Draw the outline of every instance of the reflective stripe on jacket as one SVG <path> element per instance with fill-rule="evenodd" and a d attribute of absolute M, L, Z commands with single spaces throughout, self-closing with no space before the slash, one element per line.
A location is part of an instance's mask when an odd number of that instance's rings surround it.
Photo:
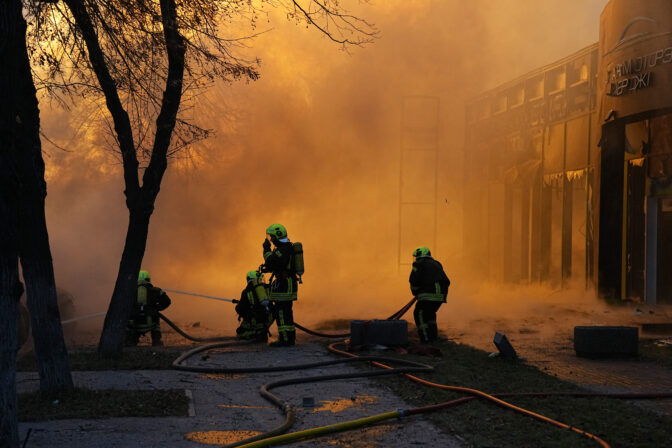
<path fill-rule="evenodd" d="M 275 250 L 264 253 L 265 262 L 264 265 L 266 270 L 272 272 L 275 280 L 272 282 L 269 295 L 269 299 L 273 301 L 292 301 L 297 300 L 298 280 L 296 275 L 292 270 L 293 247 L 291 242 L 278 242 Z"/>
<path fill-rule="evenodd" d="M 270 300 L 275 301 L 292 301 L 297 300 L 297 284 L 296 280 L 292 277 L 285 278 L 281 278 L 277 279 L 272 283 L 269 296 Z"/>

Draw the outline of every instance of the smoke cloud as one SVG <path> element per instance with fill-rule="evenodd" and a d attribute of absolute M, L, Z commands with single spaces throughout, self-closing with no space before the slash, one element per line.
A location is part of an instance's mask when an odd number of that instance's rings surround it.
<path fill-rule="evenodd" d="M 236 299 L 244 285 L 244 274 L 262 263 L 261 248 L 266 226 L 274 222 L 284 223 L 292 240 L 303 242 L 307 270 L 295 309 L 296 320 L 307 325 L 328 318 L 363 318 L 386 317 L 411 299 L 407 281 L 413 247 L 426 244 L 443 264 L 452 282 L 449 303 L 438 319 L 445 321 L 491 315 L 496 310 L 529 310 L 545 292 L 540 290 L 510 298 L 505 307 L 498 299 L 498 289 L 476 291 L 476 274 L 462 270 L 461 255 L 470 249 L 462 245 L 462 163 L 465 101 L 482 91 L 569 54 L 598 40 L 599 14 L 607 0 L 523 1 L 393 0 L 368 4 L 353 3 L 354 12 L 376 24 L 382 33 L 373 45 L 343 51 L 315 31 L 286 22 L 282 11 L 270 11 L 268 27 L 272 29 L 255 39 L 244 56 L 261 58 L 261 79 L 253 83 L 215 84 L 186 114 L 200 125 L 217 131 L 213 138 L 196 146 L 190 159 L 174 160 L 167 171 L 152 220 L 144 265 L 156 286 Z M 127 225 L 120 163 L 104 146 L 109 145 L 103 105 L 77 105 L 66 112 L 42 101 L 43 133 L 66 152 L 44 141 L 48 170 L 48 222 L 58 285 L 74 294 L 81 315 L 105 310 L 114 285 Z M 200 321 L 229 333 L 237 324 L 230 304 L 173 294 L 173 305 L 165 313 L 183 321 Z M 438 159 L 405 172 L 401 165 L 402 130 L 418 122 L 435 121 Z M 434 198 L 432 178 L 437 165 L 437 241 L 423 212 L 407 217 L 400 237 L 400 196 Z"/>

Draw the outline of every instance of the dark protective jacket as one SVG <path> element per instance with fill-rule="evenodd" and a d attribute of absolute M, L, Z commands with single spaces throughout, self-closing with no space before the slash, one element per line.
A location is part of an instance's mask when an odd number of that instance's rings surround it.
<path fill-rule="evenodd" d="M 255 339 L 259 337 L 266 337 L 268 329 L 272 322 L 272 317 L 267 309 L 261 302 L 255 291 L 255 287 L 250 281 L 247 286 L 241 293 L 241 298 L 235 309 L 239 317 L 238 319 L 241 323 L 236 331 L 238 337 L 242 339 Z"/>
<path fill-rule="evenodd" d="M 150 283 L 139 284 L 137 291 L 137 298 L 134 310 L 128 325 L 138 331 L 148 331 L 157 327 L 158 321 L 158 312 L 167 308 L 172 303 L 167 294 L 159 288 L 155 287 Z"/>
<path fill-rule="evenodd" d="M 440 262 L 430 257 L 419 257 L 413 264 L 411 273 L 409 279 L 410 286 L 412 294 L 417 297 L 417 301 L 431 301 L 446 302 L 446 298 L 450 281 L 446 275 Z"/>
<path fill-rule="evenodd" d="M 252 283 L 248 283 L 247 287 L 243 291 L 242 289 L 240 300 L 236 305 L 235 310 L 239 316 L 245 319 L 257 312 L 263 307 L 255 292 L 255 289 Z"/>
<path fill-rule="evenodd" d="M 292 301 L 297 300 L 298 279 L 293 267 L 293 246 L 291 242 L 278 242 L 274 251 L 268 251 L 263 254 L 264 258 L 264 272 L 272 272 L 273 278 L 270 291 L 270 300 L 275 301 Z"/>

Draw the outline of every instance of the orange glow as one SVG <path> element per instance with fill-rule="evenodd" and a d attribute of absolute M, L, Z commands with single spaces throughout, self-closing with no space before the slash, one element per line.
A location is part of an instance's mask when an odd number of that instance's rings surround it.
<path fill-rule="evenodd" d="M 257 38 L 245 53 L 261 58 L 261 80 L 248 84 L 217 84 L 185 115 L 204 127 L 216 130 L 216 136 L 194 148 L 192 158 L 173 161 L 166 174 L 151 223 L 144 265 L 157 286 L 237 299 L 245 284 L 245 273 L 261 264 L 265 228 L 274 221 L 286 225 L 291 240 L 303 242 L 307 269 L 295 309 L 296 320 L 307 325 L 329 318 L 374 318 L 392 314 L 411 298 L 407 280 L 414 246 L 428 245 L 452 280 L 448 306 L 441 310 L 440 321 L 487 315 L 502 305 L 498 289 L 476 294 L 472 273 L 461 270 L 462 242 L 462 161 L 465 100 L 486 89 L 597 41 L 598 18 L 606 0 L 523 1 L 393 1 L 362 5 L 353 0 L 351 7 L 382 30 L 375 44 L 343 52 L 317 33 L 286 22 L 281 11 L 270 11 L 270 31 Z M 81 106 L 65 112 L 42 105 L 42 130 L 53 141 L 73 152 L 64 152 L 45 142 L 49 195 L 47 199 L 49 227 L 58 285 L 74 293 L 82 314 L 105 310 L 113 288 L 127 225 L 120 165 L 112 154 L 101 149 L 110 138 L 103 125 L 99 109 Z M 438 240 L 434 243 L 412 227 L 404 236 L 400 267 L 397 262 L 399 235 L 400 128 L 403 99 L 417 94 L 439 99 Z M 194 297 L 171 295 L 173 304 L 165 314 L 180 321 L 196 321 L 230 334 L 237 325 L 232 305 Z M 509 296 L 507 306 L 525 308 L 537 298 L 536 294 Z"/>
<path fill-rule="evenodd" d="M 328 411 L 335 414 L 354 407 L 358 409 L 365 409 L 366 405 L 370 405 L 378 401 L 376 396 L 361 395 L 350 398 L 344 398 L 332 401 L 328 400 L 320 401 L 320 406 L 312 410 L 313 413 Z"/>
<path fill-rule="evenodd" d="M 185 435 L 185 439 L 204 444 L 213 445 L 231 444 L 261 434 L 259 431 L 235 430 L 230 430 L 226 431 L 204 431 L 192 432 Z"/>

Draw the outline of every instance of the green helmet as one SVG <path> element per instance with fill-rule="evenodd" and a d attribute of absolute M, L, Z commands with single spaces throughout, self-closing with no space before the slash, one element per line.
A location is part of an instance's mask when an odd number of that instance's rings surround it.
<path fill-rule="evenodd" d="M 139 273 L 138 278 L 138 284 L 142 284 L 151 282 L 150 274 L 146 271 L 145 270 L 141 270 Z"/>
<path fill-rule="evenodd" d="M 414 251 L 412 255 L 417 258 L 422 257 L 426 257 L 431 256 L 431 253 L 429 249 L 425 246 L 420 246 L 422 247 L 419 247 Z"/>
<path fill-rule="evenodd" d="M 248 283 L 258 278 L 263 280 L 263 274 L 260 272 L 256 270 L 250 270 L 252 271 L 248 271 L 246 275 L 246 279 Z"/>
<path fill-rule="evenodd" d="M 266 229 L 266 234 L 274 237 L 278 239 L 285 238 L 287 237 L 287 231 L 285 227 L 281 224 L 276 223 L 271 225 Z"/>

